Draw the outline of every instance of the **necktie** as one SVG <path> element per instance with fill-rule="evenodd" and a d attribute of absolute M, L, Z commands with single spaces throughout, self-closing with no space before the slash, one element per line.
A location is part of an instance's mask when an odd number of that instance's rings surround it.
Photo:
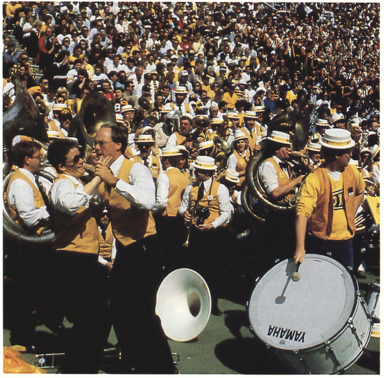
<path fill-rule="evenodd" d="M 286 162 L 280 162 L 279 164 L 280 168 L 284 169 L 288 169 L 288 163 Z"/>
<path fill-rule="evenodd" d="M 204 195 L 204 183 L 200 183 L 198 193 L 198 197 L 197 199 L 199 202 Z"/>
<path fill-rule="evenodd" d="M 106 239 L 106 230 L 104 229 L 103 228 L 101 234 L 104 240 Z"/>

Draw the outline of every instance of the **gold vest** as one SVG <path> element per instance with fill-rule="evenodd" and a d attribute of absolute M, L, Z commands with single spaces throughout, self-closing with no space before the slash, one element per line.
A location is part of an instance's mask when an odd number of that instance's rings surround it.
<path fill-rule="evenodd" d="M 292 179 L 292 173 L 290 168 L 288 164 L 288 166 L 289 178 L 287 175 L 280 167 L 278 163 L 275 161 L 273 157 L 272 157 L 265 160 L 273 164 L 278 176 L 278 180 L 279 186 L 283 186 L 288 184 Z M 293 193 L 289 193 L 291 194 L 287 194 L 284 198 L 285 201 L 288 201 L 292 199 L 294 195 Z"/>
<path fill-rule="evenodd" d="M 333 202 L 332 187 L 329 175 L 325 168 L 319 167 L 312 173 L 318 177 L 320 183 L 319 194 L 316 206 L 311 217 L 308 221 L 308 231 L 315 236 L 327 240 L 332 232 L 333 206 Z M 355 221 L 354 202 L 357 190 L 357 184 L 352 167 L 347 166 L 341 174 L 343 175 L 343 198 L 349 231 L 353 235 L 355 231 Z M 353 192 L 349 190 L 353 188 Z"/>
<path fill-rule="evenodd" d="M 169 170 L 164 173 L 168 176 L 170 184 L 168 195 L 168 202 L 166 207 L 162 215 L 164 216 L 175 217 L 177 216 L 178 211 L 185 189 L 189 184 L 189 180 L 187 176 L 180 172 L 179 168 L 174 168 Z"/>
<path fill-rule="evenodd" d="M 53 120 L 52 120 L 48 123 L 50 130 L 51 131 L 58 131 L 59 133 L 59 138 L 66 138 L 66 137 L 57 125 L 55 121 Z"/>
<path fill-rule="evenodd" d="M 27 176 L 18 169 L 16 169 L 12 174 L 8 186 L 6 195 L 8 199 L 9 193 L 9 189 L 12 183 L 17 179 L 21 179 L 28 183 L 33 190 L 34 202 L 36 209 L 46 206 L 45 205 L 43 198 L 40 192 Z M 23 221 L 17 212 L 16 208 L 10 205 L 7 200 L 5 204 L 8 213 L 12 220 L 27 230 L 36 232 L 37 236 L 41 234 L 44 228 L 45 227 L 35 228 L 26 227 Z"/>
<path fill-rule="evenodd" d="M 99 185 L 99 193 L 104 202 L 109 202 L 108 206 L 109 210 L 113 233 L 116 239 L 125 246 L 127 246 L 145 237 L 156 234 L 155 223 L 151 212 L 146 210 L 131 206 L 130 202 L 124 198 L 112 188 L 109 194 L 106 185 L 104 182 Z M 135 162 L 125 159 L 124 159 L 116 179 L 121 179 L 130 185 L 129 174 L 131 169 Z"/>
<path fill-rule="evenodd" d="M 67 251 L 92 254 L 98 254 L 99 250 L 98 236 L 99 234 L 98 227 L 91 208 L 87 208 L 84 206 L 78 210 L 74 216 L 62 212 L 55 209 L 53 211 L 55 226 L 55 234 L 54 249 L 62 251 Z M 59 174 L 53 185 L 54 185 L 59 181 L 65 179 L 70 180 L 66 175 Z M 79 186 L 71 181 L 74 187 L 76 188 Z"/>
<path fill-rule="evenodd" d="M 212 179 L 211 189 L 210 187 L 207 192 L 198 203 L 197 207 L 209 207 L 210 214 L 208 218 L 204 222 L 205 225 L 211 223 L 220 216 L 220 212 L 218 196 L 218 190 L 220 183 Z M 193 208 L 197 199 L 199 187 L 200 182 L 195 182 L 192 187 L 190 193 L 190 199 L 191 207 Z M 193 220 L 193 224 L 195 225 L 198 218 L 195 213 Z M 208 200 L 209 195 L 212 199 Z"/>
<path fill-rule="evenodd" d="M 181 145 L 183 143 L 186 138 L 186 137 L 180 134 L 178 134 L 180 133 L 176 131 L 174 134 L 176 135 L 176 145 Z"/>
<path fill-rule="evenodd" d="M 161 164 L 160 161 L 159 157 L 155 156 L 156 155 L 151 155 L 152 157 L 152 162 L 151 166 L 148 166 L 149 169 L 153 178 L 156 180 L 158 178 L 160 171 Z M 142 160 L 139 155 L 137 155 L 133 157 L 133 162 L 136 163 L 144 164 Z"/>
<path fill-rule="evenodd" d="M 238 172 L 242 172 L 244 173 L 239 173 L 239 177 L 240 181 L 237 186 L 241 186 L 245 179 L 245 171 L 247 166 L 247 162 L 249 162 L 250 156 L 249 150 L 246 150 L 246 156 L 247 160 L 242 156 L 235 150 L 233 150 L 234 155 L 235 155 L 237 160 L 236 171 Z"/>
<path fill-rule="evenodd" d="M 102 236 L 100 232 L 99 235 L 99 242 L 100 248 L 99 255 L 105 259 L 110 259 L 112 255 L 112 247 L 114 239 L 114 236 L 112 230 L 112 226 L 110 222 L 106 230 L 106 235 L 105 240 Z"/>

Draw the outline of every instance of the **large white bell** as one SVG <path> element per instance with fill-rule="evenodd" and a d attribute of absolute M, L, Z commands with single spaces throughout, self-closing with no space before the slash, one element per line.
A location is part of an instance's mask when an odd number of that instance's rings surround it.
<path fill-rule="evenodd" d="M 158 289 L 157 296 L 156 313 L 160 317 L 163 329 L 167 337 L 175 341 L 184 342 L 191 340 L 198 336 L 204 329 L 209 319 L 211 311 L 211 297 L 209 289 L 204 279 L 196 272 L 189 269 L 183 268 L 171 272 L 163 281 Z"/>

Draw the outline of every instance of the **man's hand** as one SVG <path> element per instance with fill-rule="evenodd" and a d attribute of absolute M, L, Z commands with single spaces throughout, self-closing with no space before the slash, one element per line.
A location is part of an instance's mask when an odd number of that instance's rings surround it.
<path fill-rule="evenodd" d="M 304 175 L 302 175 L 298 176 L 294 181 L 295 181 L 295 186 L 302 183 L 303 179 L 304 179 Z"/>
<path fill-rule="evenodd" d="M 184 221 L 186 225 L 189 225 L 191 221 L 191 213 L 190 215 L 189 211 L 186 211 L 184 214 Z"/>
<path fill-rule="evenodd" d="M 112 272 L 111 271 L 113 267 L 113 263 L 112 262 L 108 262 L 107 261 L 106 266 L 108 270 L 108 272 Z"/>
<path fill-rule="evenodd" d="M 104 181 L 107 185 L 111 186 L 115 184 L 118 180 L 118 179 L 114 177 L 114 175 L 110 172 L 109 167 L 111 161 L 111 157 L 107 157 L 107 158 L 102 159 L 97 163 L 95 171 L 95 175 L 99 176 L 103 182 Z"/>
<path fill-rule="evenodd" d="M 305 255 L 305 250 L 300 248 L 299 248 L 295 250 L 294 257 L 294 261 L 296 265 L 298 262 L 302 263 L 304 259 Z"/>
<path fill-rule="evenodd" d="M 213 228 L 212 224 L 208 223 L 209 224 L 205 224 L 197 226 L 198 229 L 202 231 L 207 231 L 212 229 Z"/>

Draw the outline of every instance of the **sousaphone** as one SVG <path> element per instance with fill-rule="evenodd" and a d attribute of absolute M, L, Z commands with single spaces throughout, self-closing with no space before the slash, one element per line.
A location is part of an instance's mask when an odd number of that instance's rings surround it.
<path fill-rule="evenodd" d="M 157 294 L 156 313 L 160 318 L 165 335 L 172 340 L 180 342 L 184 342 L 192 340 L 198 336 L 205 328 L 210 317 L 211 309 L 211 296 L 208 286 L 203 278 L 196 272 L 190 269 L 182 268 L 172 272 L 164 279 L 159 288 Z"/>

